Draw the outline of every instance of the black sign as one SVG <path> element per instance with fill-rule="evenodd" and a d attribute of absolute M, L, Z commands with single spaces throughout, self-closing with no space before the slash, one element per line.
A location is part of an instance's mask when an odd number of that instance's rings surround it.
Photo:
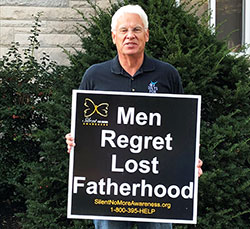
<path fill-rule="evenodd" d="M 130 221 L 186 223 L 196 224 L 197 208 L 198 172 L 196 166 L 199 154 L 200 106 L 201 100 L 200 96 L 163 94 L 113 92 L 87 91 L 74 90 L 72 106 L 72 132 L 76 145 L 70 154 L 69 188 L 68 199 L 68 218 L 89 219 L 98 219 Z"/>

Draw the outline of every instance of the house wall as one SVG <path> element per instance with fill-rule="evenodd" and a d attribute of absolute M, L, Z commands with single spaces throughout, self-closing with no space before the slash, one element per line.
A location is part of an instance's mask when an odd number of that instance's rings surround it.
<path fill-rule="evenodd" d="M 82 18 L 73 8 L 79 9 L 87 15 L 92 12 L 93 13 L 91 8 L 88 4 L 86 0 L 10 0 L 0 0 L 0 58 L 7 52 L 12 42 L 19 42 L 22 49 L 27 47 L 29 43 L 28 38 L 33 24 L 34 26 L 34 16 L 39 12 L 43 12 L 40 18 L 42 25 L 40 29 L 39 42 L 40 40 L 41 47 L 36 54 L 37 57 L 41 56 L 42 52 L 45 52 L 50 55 L 52 60 L 56 60 L 60 64 L 67 64 L 69 63 L 66 55 L 58 45 L 63 47 L 70 51 L 73 51 L 73 47 L 80 50 L 81 44 L 79 38 L 75 34 L 75 25 L 78 23 L 82 23 Z M 101 6 L 102 7 L 108 7 L 109 5 L 108 0 L 92 0 L 92 2 Z"/>
<path fill-rule="evenodd" d="M 56 61 L 60 64 L 69 64 L 66 54 L 63 53 L 61 46 L 72 52 L 76 49 L 81 49 L 81 43 L 78 36 L 75 35 L 75 25 L 78 23 L 83 23 L 81 16 L 73 8 L 79 9 L 87 15 L 93 12 L 86 0 L 0 0 L 0 58 L 7 52 L 12 42 L 19 42 L 22 49 L 27 48 L 29 43 L 28 39 L 32 25 L 34 24 L 34 16 L 39 12 L 44 12 L 40 18 L 42 25 L 40 29 L 39 41 L 41 46 L 35 55 L 39 58 L 43 52 L 45 52 L 50 55 L 51 59 Z M 109 0 L 92 0 L 92 3 L 97 4 L 104 8 L 109 6 Z M 198 13 L 202 13 L 203 10 L 207 10 L 205 5 Z M 193 4 L 199 0 L 193 0 Z M 117 2 L 116 0 L 112 0 L 112 2 Z M 180 0 L 185 1 L 187 0 Z"/>
<path fill-rule="evenodd" d="M 208 0 L 207 1 L 203 3 L 203 4 L 199 6 L 198 11 L 196 12 L 198 16 L 201 15 L 208 10 Z M 180 1 L 188 2 L 190 1 L 189 6 L 192 7 L 190 6 L 195 5 L 199 3 L 201 1 L 199 0 L 191 0 L 191 1 L 189 0 L 182 0 Z"/>

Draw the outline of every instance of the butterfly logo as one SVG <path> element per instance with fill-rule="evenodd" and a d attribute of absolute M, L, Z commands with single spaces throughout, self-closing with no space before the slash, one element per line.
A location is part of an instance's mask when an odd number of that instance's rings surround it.
<path fill-rule="evenodd" d="M 96 104 L 91 100 L 92 99 L 86 98 L 84 104 L 84 106 L 88 107 L 84 110 L 84 117 L 88 118 L 89 117 L 96 113 L 100 115 L 100 116 L 107 117 L 108 115 L 108 108 L 109 104 L 107 103 L 102 103 L 98 105 L 94 105 Z"/>

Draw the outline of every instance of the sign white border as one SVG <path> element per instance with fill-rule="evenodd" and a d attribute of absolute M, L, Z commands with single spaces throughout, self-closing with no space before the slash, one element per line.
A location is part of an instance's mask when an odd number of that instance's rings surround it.
<path fill-rule="evenodd" d="M 183 224 L 197 224 L 197 219 L 198 187 L 198 169 L 199 168 L 195 167 L 194 180 L 194 186 L 193 213 L 193 220 L 180 220 L 172 219 L 142 218 L 128 217 L 106 216 L 79 215 L 71 214 L 73 181 L 73 172 L 74 164 L 73 166 L 74 156 L 74 147 L 72 147 L 70 154 L 69 168 L 68 189 L 68 199 L 67 214 L 67 218 L 72 219 L 95 219 L 104 220 L 125 221 L 148 222 L 170 223 Z M 96 94 L 119 95 L 141 96 L 150 97 L 160 97 L 183 98 L 190 98 L 197 99 L 198 103 L 197 108 L 197 115 L 196 138 L 196 151 L 195 164 L 197 165 L 199 160 L 200 130 L 201 105 L 201 95 L 172 94 L 167 94 L 161 93 L 157 94 L 153 93 L 128 92 L 106 91 L 82 90 L 72 90 L 72 102 L 71 125 L 71 132 L 73 139 L 75 132 L 76 108 L 76 103 L 77 93 Z"/>

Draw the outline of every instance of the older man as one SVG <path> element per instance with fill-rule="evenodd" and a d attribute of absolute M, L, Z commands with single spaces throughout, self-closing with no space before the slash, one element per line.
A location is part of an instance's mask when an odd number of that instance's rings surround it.
<path fill-rule="evenodd" d="M 140 6 L 136 5 L 134 6 L 128 5 L 121 8 L 113 15 L 111 29 L 113 42 L 116 46 L 118 55 L 114 59 L 98 64 L 92 66 L 85 72 L 79 89 L 96 90 L 139 92 L 170 93 L 183 93 L 180 76 L 175 68 L 169 64 L 149 57 L 144 53 L 145 45 L 149 39 L 148 20 L 147 16 Z"/>
<path fill-rule="evenodd" d="M 116 45 L 118 55 L 114 59 L 91 66 L 85 73 L 81 83 L 79 89 L 92 90 L 114 91 L 137 92 L 162 93 L 171 93 L 178 94 L 183 93 L 183 90 L 180 77 L 177 71 L 172 65 L 149 57 L 144 53 L 145 45 L 149 41 L 148 18 L 143 9 L 137 5 L 129 5 L 122 7 L 113 15 L 111 27 L 113 43 Z M 134 223 L 128 222 L 100 220 L 94 220 L 95 227 L 99 229 L 125 229 L 132 228 Z M 137 228 L 149 229 L 168 229 L 172 228 L 172 224 L 162 223 L 137 223 Z M 69 133 L 66 136 L 66 141 L 68 145 L 68 153 L 74 145 L 74 140 Z M 199 177 L 202 173 L 201 167 L 202 165 L 201 160 L 198 165 L 199 171 Z"/>

